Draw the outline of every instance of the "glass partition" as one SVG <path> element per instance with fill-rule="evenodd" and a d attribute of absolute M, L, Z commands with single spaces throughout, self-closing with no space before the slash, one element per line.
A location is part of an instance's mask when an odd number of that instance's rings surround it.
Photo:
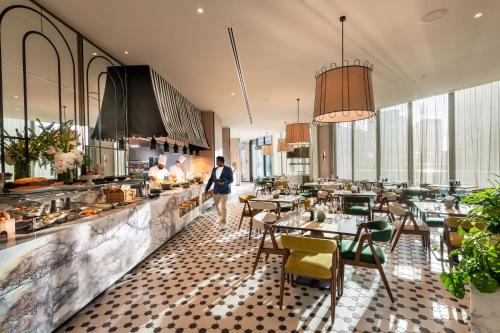
<path fill-rule="evenodd" d="M 413 102 L 413 130 L 413 164 L 414 180 L 416 184 L 448 184 L 449 178 L 448 125 L 448 95 L 445 94 L 418 100 Z"/>
<path fill-rule="evenodd" d="M 455 134 L 456 177 L 463 185 L 484 186 L 490 186 L 488 179 L 496 174 L 500 174 L 500 81 L 454 92 L 455 112 Z"/>
<path fill-rule="evenodd" d="M 378 114 L 380 125 L 380 177 L 386 178 L 390 181 L 408 181 L 408 103 L 398 105 L 380 109 Z"/>
<path fill-rule="evenodd" d="M 377 175 L 376 169 L 377 165 L 376 156 L 376 122 L 375 118 L 372 118 L 355 122 L 353 127 L 354 135 L 354 154 L 353 158 L 354 168 L 354 179 L 359 180 L 375 180 Z"/>
<path fill-rule="evenodd" d="M 336 150 L 337 176 L 341 179 L 352 179 L 352 123 L 350 122 L 336 124 L 336 141 L 337 139 Z"/>

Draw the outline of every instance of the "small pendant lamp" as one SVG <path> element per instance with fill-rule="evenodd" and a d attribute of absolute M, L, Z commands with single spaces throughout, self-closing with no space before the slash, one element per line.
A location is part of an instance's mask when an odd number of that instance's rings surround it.
<path fill-rule="evenodd" d="M 261 151 L 262 155 L 268 156 L 273 154 L 273 146 L 270 144 L 266 145 L 263 145 Z"/>
<path fill-rule="evenodd" d="M 155 138 L 153 137 L 155 136 L 153 136 L 150 142 L 150 150 L 156 150 L 157 148 L 157 142 Z"/>
<path fill-rule="evenodd" d="M 300 104 L 300 100 L 301 99 L 297 98 L 297 123 L 286 124 L 286 143 L 296 145 L 308 144 L 311 142 L 310 138 L 309 123 L 303 123 L 299 122 Z"/>
<path fill-rule="evenodd" d="M 278 142 L 278 152 L 290 152 L 294 150 L 293 146 L 291 144 L 287 144 L 286 141 L 286 139 L 279 139 Z"/>
<path fill-rule="evenodd" d="M 356 121 L 373 117 L 376 114 L 374 104 L 373 94 L 372 75 L 373 65 L 370 65 L 366 60 L 362 66 L 358 58 L 351 66 L 344 58 L 344 35 L 343 28 L 346 17 L 341 15 L 340 20 L 342 27 L 342 63 L 340 67 L 333 63 L 328 71 L 324 66 L 321 73 L 316 72 L 316 82 L 315 97 L 313 119 L 314 123 L 335 123 Z"/>

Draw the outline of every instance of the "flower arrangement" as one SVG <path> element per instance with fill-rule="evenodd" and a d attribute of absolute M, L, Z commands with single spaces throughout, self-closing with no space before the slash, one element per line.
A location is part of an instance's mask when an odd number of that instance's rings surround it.
<path fill-rule="evenodd" d="M 35 132 L 31 129 L 29 129 L 28 140 L 26 141 L 23 134 L 16 128 L 16 137 L 12 137 L 4 129 L 4 133 L 6 142 L 4 159 L 7 164 L 14 166 L 14 175 L 16 179 L 28 177 L 30 176 L 30 167 L 29 162 L 38 159 L 43 148 L 43 147 Z M 28 149 L 28 157 L 26 154 L 26 144 Z"/>
<path fill-rule="evenodd" d="M 73 170 L 84 162 L 84 155 L 82 151 L 78 150 L 79 143 L 78 139 L 79 135 L 72 128 L 72 121 L 71 120 L 61 124 L 60 126 L 56 128 L 53 123 L 46 127 L 39 121 L 39 126 L 42 131 L 39 136 L 39 140 L 45 148 L 40 155 L 42 165 L 50 165 L 57 175 L 61 175 L 62 180 L 71 181 Z"/>

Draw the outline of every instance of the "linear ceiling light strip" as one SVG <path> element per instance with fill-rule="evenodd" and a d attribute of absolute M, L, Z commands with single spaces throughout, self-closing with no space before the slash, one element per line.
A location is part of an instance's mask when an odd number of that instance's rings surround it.
<path fill-rule="evenodd" d="M 235 62 L 236 70 L 240 83 L 240 85 L 245 102 L 249 118 L 250 124 L 253 124 L 253 122 L 250 105 L 246 89 L 246 85 L 244 79 L 238 54 L 234 35 L 232 27 L 228 27 L 228 32 L 231 45 L 233 53 L 233 57 Z"/>

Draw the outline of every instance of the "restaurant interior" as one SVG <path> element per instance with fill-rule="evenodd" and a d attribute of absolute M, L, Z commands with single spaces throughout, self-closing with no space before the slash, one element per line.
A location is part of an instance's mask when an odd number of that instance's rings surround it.
<path fill-rule="evenodd" d="M 3 0 L 0 9 L 0 332 L 344 332 L 500 332 L 500 137 L 500 2 L 493 0 L 381 0 L 377 1 L 307 0 L 143 0 Z"/>

